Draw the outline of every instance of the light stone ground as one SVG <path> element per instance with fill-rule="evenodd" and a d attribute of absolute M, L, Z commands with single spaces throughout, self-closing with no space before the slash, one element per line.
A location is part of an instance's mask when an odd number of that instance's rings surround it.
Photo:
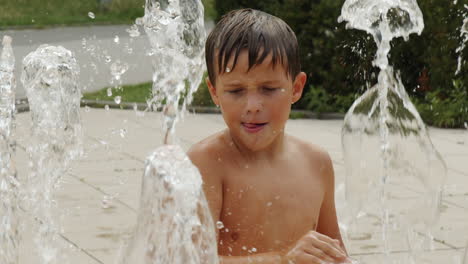
<path fill-rule="evenodd" d="M 85 156 L 80 160 L 74 162 L 68 174 L 64 175 L 62 184 L 56 195 L 58 206 L 58 214 L 62 214 L 61 225 L 63 230 L 61 241 L 66 247 L 66 253 L 71 264 L 91 264 L 100 263 L 113 264 L 120 251 L 123 239 L 128 237 L 136 223 L 136 216 L 138 208 L 140 187 L 145 158 L 162 143 L 163 132 L 161 128 L 160 114 L 118 110 L 82 109 L 82 119 L 84 130 Z M 448 164 L 448 177 L 443 198 L 443 209 L 439 223 L 434 233 L 433 251 L 422 253 L 423 263 L 444 264 L 460 264 L 462 252 L 468 240 L 468 131 L 430 128 L 430 132 L 434 144 Z M 343 186 L 345 174 L 341 144 L 341 120 L 289 120 L 286 132 L 319 145 L 328 150 L 333 160 L 336 176 L 337 208 L 342 215 L 344 194 Z M 186 150 L 194 143 L 226 127 L 221 116 L 213 114 L 187 115 L 184 122 L 178 124 L 177 133 L 180 139 L 179 144 Z M 382 249 L 380 245 L 381 233 L 375 226 L 375 219 L 368 218 L 369 228 L 373 233 L 372 237 L 366 241 L 347 240 L 347 247 L 352 256 L 364 263 L 383 263 Z M 29 172 L 26 149 L 29 144 L 31 117 L 28 112 L 17 115 L 17 129 L 16 134 L 18 146 L 16 157 L 19 178 L 23 181 Z M 31 239 L 32 231 L 26 228 L 21 245 L 21 264 L 37 263 L 33 254 L 34 244 Z M 405 256 L 405 246 L 390 241 L 396 259 Z"/>

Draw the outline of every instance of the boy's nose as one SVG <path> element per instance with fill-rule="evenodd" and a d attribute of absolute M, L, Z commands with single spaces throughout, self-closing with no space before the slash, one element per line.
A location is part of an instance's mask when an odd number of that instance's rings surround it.
<path fill-rule="evenodd" d="M 255 95 L 251 95 L 247 97 L 246 113 L 253 113 L 260 112 L 263 106 L 263 102 L 259 96 Z"/>

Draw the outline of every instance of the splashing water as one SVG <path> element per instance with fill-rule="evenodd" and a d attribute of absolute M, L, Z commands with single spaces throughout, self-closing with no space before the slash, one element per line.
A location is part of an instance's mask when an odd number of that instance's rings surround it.
<path fill-rule="evenodd" d="M 18 183 L 12 157 L 15 151 L 15 143 L 13 139 L 14 127 L 15 99 L 15 92 L 16 84 L 14 76 L 14 71 L 15 59 L 11 45 L 12 39 L 6 35 L 3 39 L 3 48 L 0 59 L 0 231 L 0 263 L 11 264 L 18 264 L 18 245 L 19 241 L 18 228 L 18 195 L 19 183 Z"/>
<path fill-rule="evenodd" d="M 33 142 L 28 150 L 32 163 L 31 173 L 28 178 L 28 186 L 27 209 L 33 218 L 39 220 L 39 225 L 35 239 L 36 249 L 41 259 L 38 263 L 50 264 L 55 263 L 68 263 L 66 257 L 60 255 L 60 247 L 58 243 L 59 225 L 51 213 L 55 205 L 54 200 L 54 190 L 59 186 L 61 177 L 65 174 L 70 162 L 80 156 L 82 152 L 80 118 L 79 114 L 81 93 L 78 84 L 79 67 L 72 53 L 62 47 L 42 45 L 35 51 L 26 56 L 23 61 L 23 71 L 21 79 L 26 90 L 32 117 L 32 130 Z"/>
<path fill-rule="evenodd" d="M 115 85 L 114 86 L 107 89 L 107 94 L 109 98 L 113 95 L 112 90 L 113 89 L 118 90 L 122 90 L 123 89 L 122 84 L 122 75 L 123 75 L 127 72 L 129 68 L 128 64 L 119 60 L 116 60 L 115 62 L 111 64 L 110 68 L 110 72 L 112 76 L 111 83 Z M 121 100 L 121 96 L 116 96 L 115 98 L 114 96 L 114 101 L 116 104 L 120 104 Z"/>
<path fill-rule="evenodd" d="M 347 21 L 347 28 L 353 28 L 366 31 L 374 37 L 374 40 L 377 44 L 378 49 L 374 65 L 384 70 L 388 65 L 388 54 L 391 48 L 390 43 L 393 38 L 402 37 L 407 41 L 410 34 L 415 33 L 421 34 L 424 27 L 423 15 L 417 4 L 416 0 L 347 0 L 342 7 L 342 12 L 338 22 Z"/>
<path fill-rule="evenodd" d="M 465 249 L 462 256 L 462 264 L 468 264 L 468 241 L 467 241 Z"/>
<path fill-rule="evenodd" d="M 143 181 L 137 225 L 133 238 L 120 259 L 120 264 L 139 263 L 143 264 L 164 263 L 217 264 L 218 260 L 215 228 L 202 187 L 202 179 L 200 173 L 180 147 L 175 145 L 164 145 L 156 150 L 147 160 Z M 143 24 L 153 48 L 151 52 L 155 69 L 153 77 L 153 98 L 149 103 L 155 108 L 162 108 L 164 116 L 165 144 L 169 144 L 169 134 L 174 134 L 174 126 L 179 117 L 179 103 L 183 92 L 186 96 L 183 101 L 182 114 L 186 109 L 186 105 L 192 101 L 192 95 L 200 84 L 204 68 L 203 58 L 205 35 L 203 20 L 203 6 L 199 0 L 147 0 Z"/>
<path fill-rule="evenodd" d="M 135 234 L 119 263 L 124 264 L 136 263 L 143 264 L 170 263 L 199 264 L 218 264 L 216 236 L 213 221 L 204 195 L 200 173 L 193 165 L 180 146 L 166 145 L 153 152 L 146 161 L 146 167 L 142 184 L 142 190 L 137 225 Z"/>
<path fill-rule="evenodd" d="M 174 134 L 174 126 L 179 118 L 179 102 L 185 94 L 182 105 L 183 113 L 192 100 L 192 94 L 197 90 L 202 78 L 204 70 L 204 46 L 206 35 L 204 24 L 204 13 L 203 6 L 200 0 L 147 0 L 143 22 L 145 30 L 149 38 L 152 48 L 152 55 L 154 68 L 153 83 L 153 99 L 149 102 L 155 109 L 163 108 L 164 118 L 163 128 L 166 132 L 165 142 L 169 143 L 169 134 Z"/>
<path fill-rule="evenodd" d="M 339 21 L 347 21 L 347 27 L 364 30 L 372 35 L 379 48 L 373 64 L 381 69 L 378 78 L 378 83 L 355 101 L 345 118 L 342 137 L 346 170 L 346 197 L 351 219 L 347 219 L 349 238 L 364 240 L 372 237 L 372 232 L 381 234 L 384 252 L 390 262 L 390 254 L 393 250 L 410 250 L 410 255 L 398 262 L 396 255 L 391 257 L 392 263 L 409 263 L 424 255 L 420 252 L 426 244 L 425 238 L 415 231 L 430 237 L 431 229 L 438 219 L 441 192 L 446 176 L 446 165 L 430 140 L 426 127 L 408 96 L 399 77 L 388 64 L 388 57 L 391 39 L 398 37 L 408 38 L 411 33 L 421 33 L 424 27 L 423 17 L 416 0 L 347 0 L 344 5 Z M 369 231 L 370 225 L 360 224 L 360 220 L 376 217 L 380 219 L 381 230 Z M 398 239 L 398 249 L 389 244 L 390 237 Z"/>
<path fill-rule="evenodd" d="M 456 51 L 459 55 L 458 60 L 458 64 L 456 72 L 456 75 L 460 73 L 463 63 L 464 63 L 462 53 L 465 48 L 466 44 L 468 41 L 468 17 L 466 17 L 463 22 L 463 24 L 460 30 L 460 35 L 462 39 L 462 43 L 461 43 L 460 47 L 458 47 Z M 467 13 L 468 11 L 468 5 L 465 5 L 466 11 Z"/>

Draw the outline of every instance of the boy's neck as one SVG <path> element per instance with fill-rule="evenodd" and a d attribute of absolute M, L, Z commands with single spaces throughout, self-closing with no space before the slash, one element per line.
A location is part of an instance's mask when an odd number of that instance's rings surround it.
<path fill-rule="evenodd" d="M 284 131 L 279 132 L 272 143 L 265 148 L 260 150 L 256 150 L 254 151 L 250 149 L 237 140 L 233 137 L 228 129 L 225 132 L 225 137 L 226 141 L 229 145 L 233 146 L 240 156 L 246 162 L 270 161 L 274 161 L 284 153 L 285 147 L 285 135 Z"/>

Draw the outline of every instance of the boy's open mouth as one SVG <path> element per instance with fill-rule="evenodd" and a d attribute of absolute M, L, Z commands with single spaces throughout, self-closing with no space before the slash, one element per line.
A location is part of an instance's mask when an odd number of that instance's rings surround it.
<path fill-rule="evenodd" d="M 245 130 L 250 133 L 255 133 L 261 130 L 264 126 L 268 124 L 269 123 L 241 123 Z"/>

